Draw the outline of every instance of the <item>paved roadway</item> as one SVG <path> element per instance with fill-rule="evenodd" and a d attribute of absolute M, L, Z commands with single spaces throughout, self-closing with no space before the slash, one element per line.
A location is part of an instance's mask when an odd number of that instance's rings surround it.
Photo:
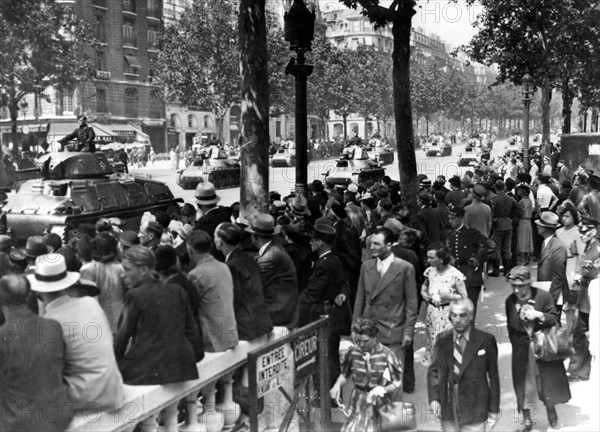
<path fill-rule="evenodd" d="M 416 151 L 417 163 L 417 170 L 419 174 L 425 174 L 433 181 L 437 175 L 444 174 L 447 179 L 456 174 L 461 175 L 469 167 L 459 167 L 457 163 L 458 157 L 464 148 L 464 144 L 455 144 L 453 148 L 452 156 L 442 157 L 426 157 L 424 151 L 419 149 Z M 181 197 L 187 202 L 194 203 L 194 190 L 184 190 L 176 184 L 176 171 L 170 170 L 170 161 L 160 161 L 139 169 L 140 173 L 151 175 L 153 179 L 159 180 L 167 183 L 176 197 Z M 295 179 L 295 167 L 281 168 L 269 167 L 269 190 L 279 192 L 283 197 L 294 189 Z M 322 174 L 330 170 L 335 170 L 335 159 L 310 161 L 307 172 L 309 183 L 316 179 L 324 179 Z M 221 205 L 229 205 L 239 200 L 239 188 L 220 189 L 217 194 L 222 197 Z M 397 159 L 397 153 L 394 163 L 385 167 L 387 175 L 394 179 L 399 179 Z M 506 141 L 497 141 L 492 152 L 492 157 L 504 153 L 506 146 Z"/>

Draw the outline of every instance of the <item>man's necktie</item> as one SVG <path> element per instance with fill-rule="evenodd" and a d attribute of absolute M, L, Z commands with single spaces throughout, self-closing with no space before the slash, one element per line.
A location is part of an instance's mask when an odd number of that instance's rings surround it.
<path fill-rule="evenodd" d="M 460 369 L 463 357 L 463 351 L 461 343 L 462 335 L 458 335 L 455 340 L 453 357 L 454 357 L 453 371 L 456 379 L 460 373 Z"/>

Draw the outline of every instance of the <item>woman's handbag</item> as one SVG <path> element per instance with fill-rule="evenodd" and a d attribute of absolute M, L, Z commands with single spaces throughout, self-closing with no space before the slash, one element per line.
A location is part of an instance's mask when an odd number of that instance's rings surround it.
<path fill-rule="evenodd" d="M 534 352 L 536 360 L 548 362 L 567 359 L 573 352 L 573 343 L 572 338 L 566 328 L 555 325 L 553 327 L 541 329 L 537 331 L 533 334 Z"/>
<path fill-rule="evenodd" d="M 416 426 L 415 409 L 413 403 L 399 402 L 390 402 L 379 407 L 374 407 L 378 412 L 380 420 L 380 432 L 387 432 L 411 430 L 416 430 Z"/>

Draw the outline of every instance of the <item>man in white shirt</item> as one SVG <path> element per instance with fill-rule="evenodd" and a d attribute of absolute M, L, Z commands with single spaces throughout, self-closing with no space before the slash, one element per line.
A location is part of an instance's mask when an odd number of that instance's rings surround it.
<path fill-rule="evenodd" d="M 538 187 L 537 194 L 536 207 L 540 214 L 545 211 L 552 211 L 558 202 L 558 199 L 554 193 L 549 187 L 551 176 L 545 173 L 541 173 L 538 177 L 539 186 Z"/>

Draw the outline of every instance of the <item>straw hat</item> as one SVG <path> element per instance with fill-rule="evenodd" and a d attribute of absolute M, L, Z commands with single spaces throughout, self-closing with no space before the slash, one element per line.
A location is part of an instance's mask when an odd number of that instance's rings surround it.
<path fill-rule="evenodd" d="M 279 234 L 281 231 L 281 226 L 275 226 L 275 219 L 269 214 L 263 213 L 259 213 L 252 221 L 250 226 L 245 228 L 245 231 L 259 236 L 268 237 L 272 237 Z"/>
<path fill-rule="evenodd" d="M 34 274 L 27 275 L 32 290 L 38 292 L 55 292 L 63 290 L 75 284 L 80 278 L 80 272 L 68 272 L 65 259 L 61 254 L 55 253 L 38 256 L 35 263 Z"/>
<path fill-rule="evenodd" d="M 196 200 L 198 204 L 203 205 L 210 205 L 215 204 L 219 202 L 221 198 L 216 194 L 214 185 L 209 182 L 200 182 L 196 188 L 195 195 Z"/>

